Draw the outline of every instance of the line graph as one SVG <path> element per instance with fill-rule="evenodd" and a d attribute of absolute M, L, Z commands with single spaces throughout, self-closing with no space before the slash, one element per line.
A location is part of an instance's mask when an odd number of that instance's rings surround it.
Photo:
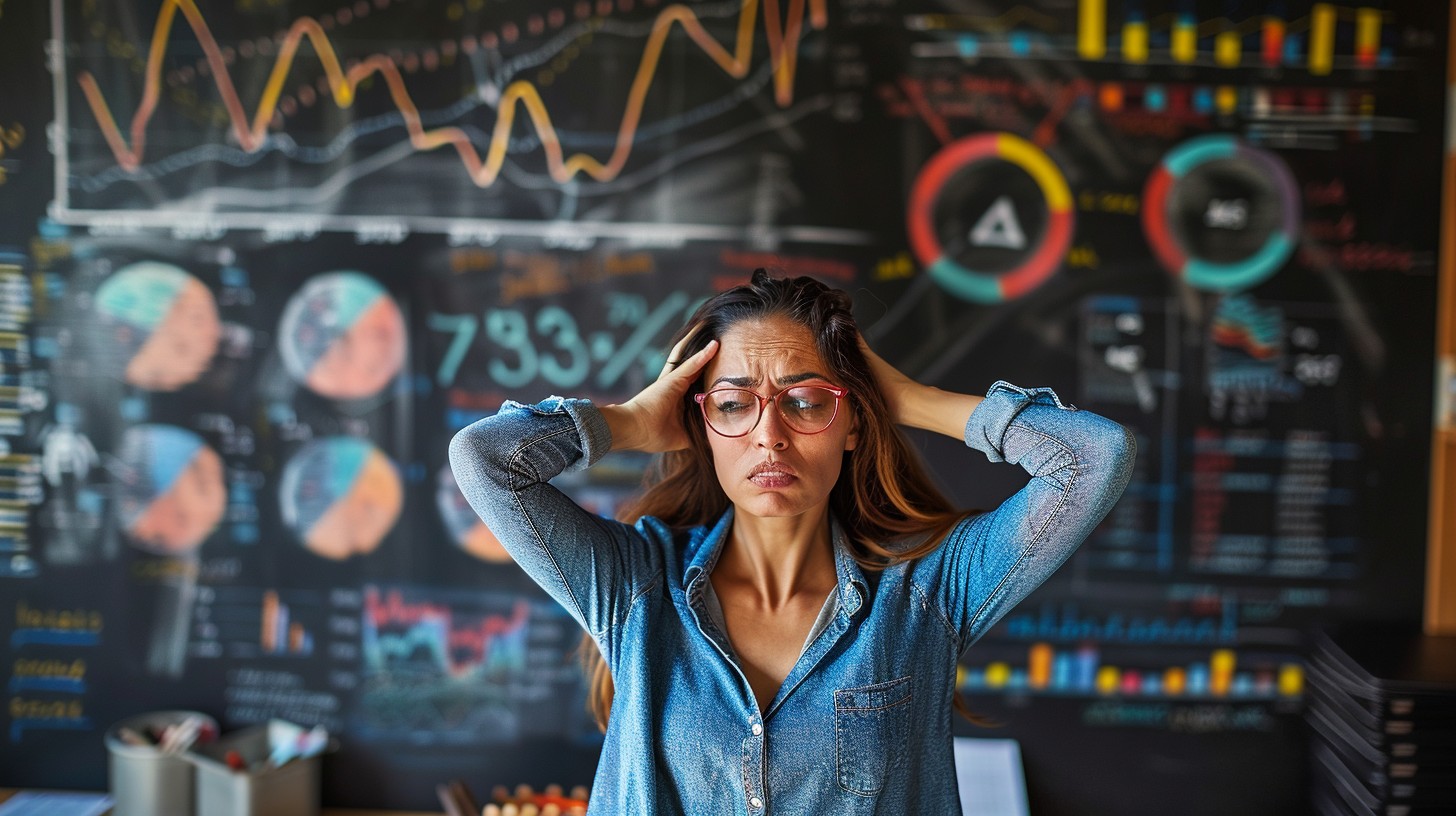
<path fill-rule="evenodd" d="M 594 195 L 594 185 L 607 185 L 615 199 L 605 220 L 621 228 L 639 190 L 609 186 L 636 168 L 739 164 L 780 129 L 804 124 L 767 115 L 749 104 L 761 100 L 776 110 L 821 113 L 828 104 L 800 105 L 802 99 L 824 99 L 822 91 L 805 91 L 802 59 L 811 59 L 822 74 L 822 49 L 804 56 L 806 37 L 828 26 L 827 0 L 753 0 L 698 9 L 684 3 L 666 5 L 644 20 L 612 20 L 615 37 L 644 32 L 624 46 L 550 57 L 575 39 L 561 31 L 532 42 L 511 23 L 522 52 L 500 54 L 502 87 L 484 83 L 464 98 L 432 105 L 451 78 L 431 77 L 402 68 L 399 50 L 377 44 L 355 57 L 315 16 L 299 15 L 280 32 L 263 60 L 255 32 L 238 32 L 252 60 L 236 60 L 237 51 L 218 38 L 234 26 L 201 0 L 162 0 L 153 19 L 115 28 L 151 31 L 139 82 L 109 68 L 99 44 L 67 39 L 68 17 L 78 14 L 69 0 L 53 0 L 53 27 L 64 49 L 53 55 L 60 150 L 53 215 L 67 224 L 119 219 L 147 227 L 159 216 L 204 216 L 229 226 L 252 227 L 269 214 L 251 211 L 248 190 L 277 190 L 281 176 L 301 214 L 323 209 L 322 229 L 343 229 L 370 218 L 400 218 L 418 231 L 443 231 L 452 218 L 397 193 L 401 175 L 412 175 L 422 195 L 445 184 L 487 192 L 486 207 L 465 207 L 459 215 L 503 232 L 540 233 L 543 224 L 576 207 L 542 207 L 522 218 L 511 204 L 521 178 L 537 191 L 551 186 L 571 200 Z M 167 91 L 181 74 L 199 79 L 194 93 L 216 95 L 222 127 L 192 127 L 168 108 Z M 358 198 L 360 189 L 393 189 L 406 205 L 395 212 L 349 212 L 337 203 Z M 718 217 L 715 223 L 685 223 L 684 238 L 736 237 L 747 225 Z M 864 242 L 863 232 L 817 224 L 788 238 Z M 622 78 L 621 90 L 581 99 L 595 72 Z M 527 67 L 549 63 L 575 75 L 574 87 L 557 72 L 549 84 L 523 76 Z M 321 104 L 299 111 L 288 90 L 316 86 Z M 345 168 L 386 152 L 391 158 L 364 175 Z M 723 131 L 742 134 L 704 151 L 691 149 Z M 309 134 L 308 114 L 335 124 Z M 128 206 L 144 189 L 152 200 L 147 207 Z M 682 89 L 710 89 L 705 98 L 686 99 Z M 636 174 L 633 184 L 651 184 L 661 173 Z M 593 124 L 582 126 L 582 102 L 589 101 Z M 155 206 L 159 188 L 177 207 Z M 766 127 L 745 127 L 745 117 L 774 122 Z M 599 19 L 573 33 L 608 27 Z M 320 206 L 314 187 L 335 206 Z M 695 57 L 687 75 L 681 75 L 686 56 Z M 450 156 L 454 170 L 440 165 L 441 154 Z M 266 186 L 255 177 L 273 170 Z"/>
<path fill-rule="evenodd" d="M 632 85 L 630 101 L 618 131 L 618 140 L 610 159 L 604 163 L 583 153 L 564 158 L 548 110 L 535 85 L 525 81 L 513 82 L 502 94 L 499 119 L 487 154 L 483 160 L 463 131 L 453 127 L 425 130 L 399 67 L 388 55 L 376 54 L 344 70 L 323 27 L 311 17 L 300 17 L 290 27 L 250 125 L 216 40 L 194 0 L 166 0 L 159 13 L 148 54 L 146 88 L 142 104 L 131 119 L 131 146 L 126 145 L 93 74 L 84 71 L 77 78 L 120 166 L 134 170 L 144 153 L 146 128 L 160 100 L 161 66 L 177 11 L 181 11 L 202 45 L 240 145 L 249 152 L 260 148 L 298 50 L 306 37 L 320 57 L 334 98 L 339 107 L 352 107 L 359 84 L 376 73 L 385 79 L 391 99 L 405 117 L 411 141 L 420 151 L 451 145 L 456 149 L 473 183 L 485 187 L 496 181 L 519 103 L 523 106 L 542 139 L 552 177 L 563 184 L 582 172 L 601 182 L 615 177 L 626 163 L 640 119 L 646 92 L 656 74 L 666 37 L 677 22 L 714 62 L 733 78 L 743 79 L 751 66 L 754 24 L 759 0 L 749 0 L 743 6 L 734 53 L 730 53 L 709 34 L 688 6 L 668 6 L 657 18 Z M 775 66 L 775 101 L 782 107 L 792 103 L 797 47 L 807 2 L 814 27 L 823 29 L 826 19 L 823 0 L 790 0 L 787 30 L 777 16 L 777 0 L 763 0 L 771 63 Z"/>

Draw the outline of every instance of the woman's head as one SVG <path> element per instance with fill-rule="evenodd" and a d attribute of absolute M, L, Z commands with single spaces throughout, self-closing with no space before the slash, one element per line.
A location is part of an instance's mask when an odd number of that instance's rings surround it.
<path fill-rule="evenodd" d="M 683 360 L 716 339 L 721 347 L 682 406 L 680 417 L 691 441 L 689 449 L 664 455 L 648 477 L 646 494 L 626 509 L 628 519 L 652 514 L 677 527 L 711 523 L 732 503 L 744 511 L 774 515 L 809 511 L 826 500 L 855 545 L 856 557 L 868 566 L 896 559 L 883 545 L 912 535 L 946 529 L 959 516 L 937 490 L 894 425 L 892 414 L 862 348 L 848 294 L 807 277 L 775 278 L 759 268 L 749 282 L 707 299 L 674 337 L 672 345 L 692 333 L 679 355 Z M 787 426 L 772 405 L 765 405 L 757 424 L 743 437 L 729 437 L 711 430 L 696 396 L 724 387 L 743 388 L 767 399 L 793 384 L 843 389 L 833 422 L 821 433 L 800 433 Z M 779 461 L 795 471 L 787 481 L 781 470 L 764 469 Z M 758 397 L 734 407 L 757 412 Z"/>
<path fill-rule="evenodd" d="M 685 357 L 717 339 L 718 351 L 705 368 L 681 415 L 693 447 L 689 455 L 699 469 L 710 464 L 724 498 L 741 512 L 771 517 L 821 511 L 840 477 L 846 453 L 857 447 L 860 427 L 884 420 L 886 409 L 860 346 L 848 295 L 809 278 L 777 279 L 758 269 L 748 283 L 706 300 L 678 334 L 694 333 L 681 353 Z"/>

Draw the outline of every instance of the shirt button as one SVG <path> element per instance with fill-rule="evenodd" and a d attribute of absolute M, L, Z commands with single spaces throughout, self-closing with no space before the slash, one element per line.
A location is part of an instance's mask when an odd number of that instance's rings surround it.
<path fill-rule="evenodd" d="M 757 723 L 753 723 L 751 730 L 753 735 L 757 736 L 762 734 L 763 730 L 762 724 Z"/>
<path fill-rule="evenodd" d="M 756 809 L 762 807 L 762 800 L 757 797 L 754 797 L 749 800 L 751 806 Z"/>

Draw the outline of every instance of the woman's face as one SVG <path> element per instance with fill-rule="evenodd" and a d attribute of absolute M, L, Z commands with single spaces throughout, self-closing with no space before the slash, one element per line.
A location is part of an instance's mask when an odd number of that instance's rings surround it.
<path fill-rule="evenodd" d="M 802 434 L 789 428 L 773 404 L 766 405 L 757 426 L 744 436 L 729 438 L 705 428 L 718 480 L 740 516 L 789 517 L 822 510 L 840 474 L 844 452 L 853 448 L 857 442 L 847 396 L 830 426 L 817 434 Z M 739 321 L 720 337 L 720 349 L 704 369 L 704 391 L 725 387 L 744 388 L 767 398 L 792 385 L 842 385 L 828 378 L 828 370 L 808 329 L 784 317 Z"/>

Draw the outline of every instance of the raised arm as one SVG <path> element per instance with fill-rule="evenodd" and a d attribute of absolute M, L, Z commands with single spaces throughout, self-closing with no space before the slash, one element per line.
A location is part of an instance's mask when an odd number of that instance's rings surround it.
<path fill-rule="evenodd" d="M 965 649 L 1066 561 L 1116 503 L 1131 477 L 1136 444 L 1126 427 L 1100 416 L 1063 403 L 1049 388 L 1025 389 L 999 381 L 968 420 L 964 437 L 967 445 L 984 453 L 989 459 L 1019 465 L 1031 475 L 1029 483 L 992 511 L 962 523 L 948 536 L 940 551 L 942 585 L 937 593 Z"/>
<path fill-rule="evenodd" d="M 508 401 L 495 416 L 479 420 L 455 434 L 448 452 L 455 477 L 470 505 L 526 572 L 601 643 L 612 625 L 623 620 L 632 602 L 656 580 L 661 570 L 661 555 L 645 538 L 653 532 L 666 539 L 668 531 L 647 529 L 647 521 L 634 527 L 602 518 L 581 508 L 548 482 L 562 472 L 589 467 L 610 449 L 669 450 L 687 443 L 672 433 L 681 399 L 699 370 L 717 349 L 714 343 L 679 365 L 666 367 L 659 379 L 624 405 L 597 407 L 588 401 L 553 397 L 533 406 Z"/>
<path fill-rule="evenodd" d="M 1062 402 L 1049 388 L 1026 389 L 1004 382 L 994 383 L 984 399 L 944 391 L 915 383 L 870 353 L 870 360 L 900 422 L 963 439 L 966 445 L 985 454 L 992 461 L 1021 465 L 1032 480 L 994 510 L 961 522 L 938 549 L 920 560 L 914 569 L 915 581 L 933 601 L 965 649 L 1015 605 L 1050 576 L 1087 537 L 1117 501 L 1131 476 L 1136 444 L 1127 429 L 1113 421 Z"/>

